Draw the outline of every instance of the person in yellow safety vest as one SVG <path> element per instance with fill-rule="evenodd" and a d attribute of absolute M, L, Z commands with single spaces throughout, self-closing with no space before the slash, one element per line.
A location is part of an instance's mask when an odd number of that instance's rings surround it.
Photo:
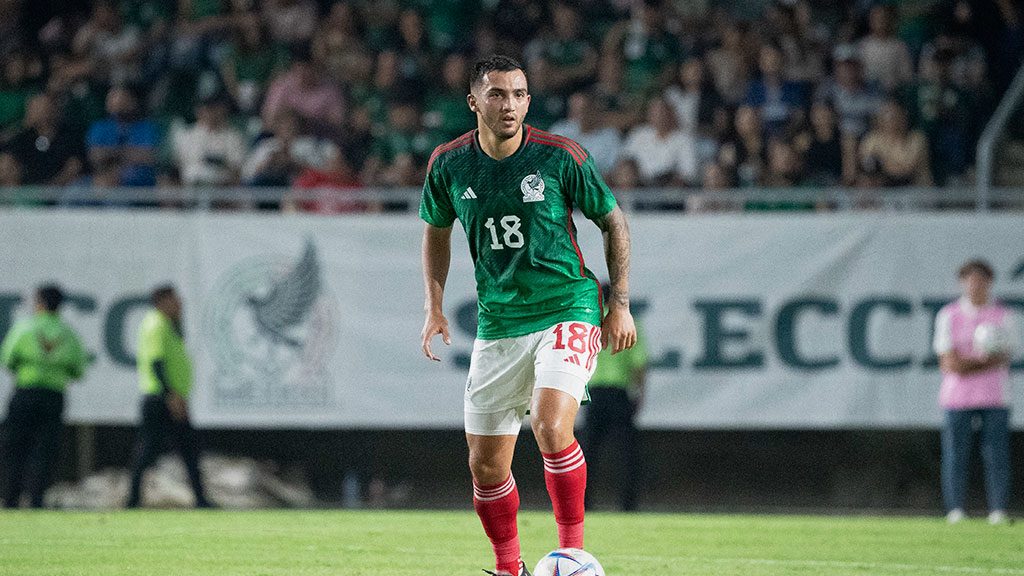
<path fill-rule="evenodd" d="M 0 363 L 13 372 L 15 390 L 10 402 L 6 423 L 7 439 L 4 455 L 6 474 L 4 506 L 12 509 L 19 505 L 28 469 L 32 470 L 27 485 L 31 508 L 42 508 L 44 493 L 49 484 L 59 456 L 63 430 L 64 391 L 68 383 L 83 376 L 88 361 L 77 333 L 57 314 L 65 296 L 60 287 L 52 283 L 38 288 L 35 295 L 35 314 L 12 327 L 0 346 Z M 38 458 L 30 469 L 33 453 Z"/>

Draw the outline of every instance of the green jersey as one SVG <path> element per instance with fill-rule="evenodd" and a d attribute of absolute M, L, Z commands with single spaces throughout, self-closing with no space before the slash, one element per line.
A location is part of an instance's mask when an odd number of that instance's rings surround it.
<path fill-rule="evenodd" d="M 0 362 L 15 373 L 15 386 L 19 388 L 38 388 L 63 392 L 68 382 L 82 377 L 87 363 L 87 357 L 77 335 L 56 313 L 40 312 L 29 319 L 16 323 L 11 329 L 0 346 Z"/>
<path fill-rule="evenodd" d="M 188 398 L 192 383 L 192 366 L 186 350 L 183 338 L 170 319 L 163 313 L 153 308 L 143 318 L 138 337 L 137 366 L 140 388 L 144 394 L 157 395 L 163 393 L 163 388 L 153 369 L 153 362 L 159 360 L 163 362 L 168 387 L 183 397 Z"/>
<path fill-rule="evenodd" d="M 609 214 L 616 206 L 615 198 L 600 176 L 590 155 L 574 141 L 524 125 L 523 142 L 514 154 L 500 161 L 487 156 L 480 147 L 474 130 L 436 149 L 430 159 L 419 214 L 431 226 L 447 228 L 458 218 L 466 233 L 475 270 L 478 298 L 478 338 L 487 340 L 516 337 L 546 329 L 562 321 L 581 321 L 600 326 L 602 316 L 599 284 L 593 273 L 586 268 L 577 242 L 572 213 L 575 206 L 591 221 Z"/>

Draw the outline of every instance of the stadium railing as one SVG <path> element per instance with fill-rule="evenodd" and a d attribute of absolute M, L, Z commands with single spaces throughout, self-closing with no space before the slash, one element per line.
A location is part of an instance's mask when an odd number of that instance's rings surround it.
<path fill-rule="evenodd" d="M 976 151 L 977 163 L 977 209 L 982 212 L 989 209 L 993 201 L 992 194 L 992 186 L 997 143 L 1003 135 L 1015 110 L 1019 113 L 1023 113 L 1019 108 L 1024 98 L 1024 65 L 1022 65 L 1016 74 L 1010 86 L 1005 93 L 992 117 L 987 124 L 978 142 Z"/>
<path fill-rule="evenodd" d="M 625 210 L 668 212 L 676 211 L 723 212 L 777 210 L 863 211 L 868 210 L 898 211 L 981 210 L 989 208 L 1015 210 L 1024 209 L 1024 188 L 989 188 L 986 202 L 980 202 L 975 187 L 951 188 L 749 188 L 709 191 L 699 189 L 655 188 L 616 190 L 617 197 Z M 23 187 L 0 187 L 0 207 L 50 207 L 165 208 L 187 210 L 277 210 L 284 202 L 363 202 L 383 205 L 390 212 L 416 212 L 421 192 L 419 188 L 371 188 L 347 190 L 327 190 L 256 187 L 174 187 L 89 189 L 27 186 Z"/>

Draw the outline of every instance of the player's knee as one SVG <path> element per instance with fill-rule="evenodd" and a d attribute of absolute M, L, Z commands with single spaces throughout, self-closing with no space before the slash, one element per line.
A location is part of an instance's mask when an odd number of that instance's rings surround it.
<path fill-rule="evenodd" d="M 474 480 L 477 484 L 485 486 L 501 483 L 507 479 L 510 470 L 496 459 L 488 456 L 471 452 L 469 459 L 469 467 Z"/>
<path fill-rule="evenodd" d="M 567 426 L 563 417 L 556 415 L 552 416 L 548 415 L 542 416 L 539 415 L 530 422 L 537 442 L 542 451 L 547 452 L 555 452 L 572 443 L 573 435 L 572 425 Z"/>

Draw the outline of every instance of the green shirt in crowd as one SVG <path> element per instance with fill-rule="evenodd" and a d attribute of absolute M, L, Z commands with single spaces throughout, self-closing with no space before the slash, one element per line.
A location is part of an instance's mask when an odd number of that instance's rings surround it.
<path fill-rule="evenodd" d="M 17 323 L 12 327 L 0 346 L 0 362 L 15 373 L 15 387 L 44 389 L 63 392 L 68 382 L 82 377 L 87 363 L 87 356 L 77 335 L 55 312 L 39 312 L 32 317 Z"/>
<path fill-rule="evenodd" d="M 141 392 L 150 395 L 162 395 L 163 387 L 152 366 L 155 361 L 162 361 L 168 388 L 183 397 L 188 398 L 192 383 L 192 366 L 186 350 L 183 338 L 171 319 L 159 310 L 152 309 L 143 318 L 138 338 L 137 369 Z"/>
<path fill-rule="evenodd" d="M 589 383 L 589 388 L 620 388 L 629 389 L 632 384 L 631 375 L 633 371 L 642 369 L 646 366 L 648 359 L 645 341 L 642 332 L 638 326 L 636 343 L 632 348 L 624 350 L 612 356 L 610 347 L 603 349 L 598 356 L 597 367 Z"/>

